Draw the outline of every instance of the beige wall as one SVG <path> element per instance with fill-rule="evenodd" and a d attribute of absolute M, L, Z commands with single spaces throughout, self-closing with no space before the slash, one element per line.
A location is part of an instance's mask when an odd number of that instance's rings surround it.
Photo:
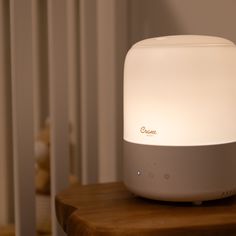
<path fill-rule="evenodd" d="M 235 29 L 236 16 L 235 12 L 236 6 L 236 1 L 232 0 L 129 0 L 129 43 L 131 44 L 144 38 L 166 35 L 179 34 L 193 34 L 214 35 L 228 38 L 236 43 L 236 27 Z"/>

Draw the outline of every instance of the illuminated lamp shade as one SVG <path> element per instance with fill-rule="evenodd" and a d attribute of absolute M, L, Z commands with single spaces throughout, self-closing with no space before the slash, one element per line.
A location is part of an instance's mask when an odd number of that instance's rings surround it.
<path fill-rule="evenodd" d="M 128 189 L 134 193 L 147 198 L 170 201 L 187 201 L 198 202 L 227 197 L 236 193 L 236 46 L 230 41 L 219 37 L 186 35 L 180 36 L 170 36 L 147 39 L 137 43 L 130 49 L 126 57 L 124 71 L 124 182 Z"/>

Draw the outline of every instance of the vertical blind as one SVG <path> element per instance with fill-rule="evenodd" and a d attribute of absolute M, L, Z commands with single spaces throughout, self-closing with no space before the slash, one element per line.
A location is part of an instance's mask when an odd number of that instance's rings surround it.
<path fill-rule="evenodd" d="M 122 71 L 124 56 L 127 50 L 126 13 L 126 1 L 105 0 L 101 1 L 71 0 L 0 0 L 0 88 L 1 92 L 0 107 L 1 111 L 0 124 L 0 182 L 1 186 L 0 203 L 0 225 L 14 221 L 18 235 L 33 235 L 35 230 L 34 148 L 35 136 L 49 116 L 51 133 L 51 204 L 53 209 L 55 194 L 67 186 L 69 169 L 75 173 L 82 184 L 99 182 L 114 181 L 121 178 L 122 143 Z M 52 213 L 53 235 L 62 235 L 62 233 L 56 222 L 54 209 Z M 69 168 L 69 155 L 71 151 L 73 157 L 72 164 Z M 13 188 L 15 200 L 15 221 L 13 206 Z M 70 151 L 69 149 L 69 142 L 73 143 Z"/>

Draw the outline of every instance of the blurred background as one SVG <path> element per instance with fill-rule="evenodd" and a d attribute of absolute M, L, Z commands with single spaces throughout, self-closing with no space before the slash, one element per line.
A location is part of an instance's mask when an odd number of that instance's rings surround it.
<path fill-rule="evenodd" d="M 122 180 L 122 132 L 123 127 L 122 106 L 123 65 L 126 54 L 131 45 L 142 39 L 167 35 L 192 34 L 210 35 L 224 37 L 236 43 L 236 31 L 235 27 L 236 17 L 235 11 L 236 7 L 236 1 L 232 0 L 67 0 L 67 28 L 63 34 L 67 37 L 66 55 L 60 55 L 66 59 L 68 66 L 67 80 L 68 84 L 68 99 L 70 139 L 70 166 L 71 175 L 81 183 L 84 184 Z M 0 225 L 14 222 L 13 191 L 13 168 L 12 102 L 11 75 L 12 71 L 11 42 L 10 0 L 0 0 L 0 210 Z M 43 140 L 48 146 L 50 141 L 45 136 L 49 135 L 51 123 L 49 107 L 49 73 L 50 65 L 48 57 L 50 48 L 48 41 L 49 30 L 48 19 L 48 0 L 32 0 L 33 50 L 33 85 L 34 123 L 35 145 Z M 35 151 L 43 151 L 39 143 Z M 37 162 L 37 155 L 42 155 L 36 153 L 36 158 L 31 156 Z"/>

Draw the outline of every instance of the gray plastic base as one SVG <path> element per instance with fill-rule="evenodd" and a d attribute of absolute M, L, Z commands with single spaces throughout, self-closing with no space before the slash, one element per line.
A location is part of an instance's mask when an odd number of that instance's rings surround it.
<path fill-rule="evenodd" d="M 158 146 L 135 144 L 130 142 L 124 141 L 124 182 L 128 189 L 138 195 L 149 198 L 154 199 L 170 201 L 184 201 L 199 202 L 209 200 L 222 198 L 230 196 L 236 193 L 236 143 L 231 143 L 218 145 L 200 146 L 188 146 L 184 147 L 172 146 Z"/>

